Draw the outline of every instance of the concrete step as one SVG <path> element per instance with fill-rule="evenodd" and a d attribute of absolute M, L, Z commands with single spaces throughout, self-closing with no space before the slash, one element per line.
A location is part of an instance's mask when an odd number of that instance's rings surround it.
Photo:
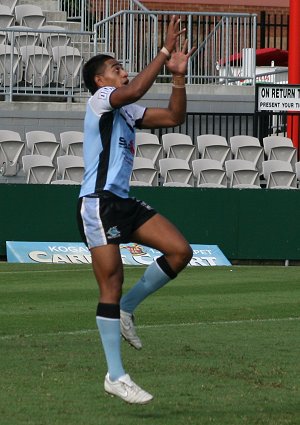
<path fill-rule="evenodd" d="M 81 30 L 81 24 L 78 22 L 69 21 L 63 20 L 47 20 L 47 24 L 50 25 L 55 25 L 63 27 L 66 30 L 78 32 L 82 31 Z"/>
<path fill-rule="evenodd" d="M 86 61 L 91 58 L 94 54 L 94 43 L 89 41 L 85 36 L 82 37 L 82 42 L 76 42 L 76 38 L 74 41 L 74 44 L 72 44 L 73 46 L 78 48 L 81 53 L 81 54 L 84 59 L 84 61 Z M 116 55 L 112 52 L 107 52 L 103 43 L 98 43 L 98 46 L 97 53 L 105 53 L 110 55 L 114 57 Z"/>
<path fill-rule="evenodd" d="M 46 17 L 47 24 L 50 21 L 67 21 L 67 14 L 66 12 L 58 11 L 44 10 L 43 12 Z"/>

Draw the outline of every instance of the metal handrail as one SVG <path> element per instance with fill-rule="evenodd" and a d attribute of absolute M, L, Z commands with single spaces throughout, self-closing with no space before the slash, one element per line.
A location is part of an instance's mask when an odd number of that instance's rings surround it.
<path fill-rule="evenodd" d="M 96 22 L 97 21 L 101 20 L 101 16 L 105 18 L 121 10 L 135 10 L 146 11 L 150 10 L 137 0 L 116 0 L 112 5 L 110 0 L 62 0 L 57 1 L 58 10 L 66 12 L 68 20 L 75 20 L 81 22 L 81 30 L 92 31 L 94 23 L 93 20 L 93 14 Z M 114 10 L 116 6 L 117 10 Z"/>
<path fill-rule="evenodd" d="M 193 21 L 198 20 L 198 26 L 205 25 L 205 20 L 209 16 L 215 23 L 212 29 L 206 31 L 205 38 L 196 46 L 197 50 L 191 59 L 187 76 L 189 84 L 196 81 L 200 83 L 205 78 L 214 83 L 223 82 L 228 83 L 232 81 L 231 70 L 229 63 L 230 57 L 239 52 L 232 40 L 242 49 L 251 49 L 251 74 L 244 76 L 254 84 L 255 80 L 255 57 L 256 35 L 256 14 L 229 13 L 213 12 L 209 14 L 205 12 L 163 11 L 150 11 L 122 10 L 98 22 L 94 26 L 97 40 L 103 40 L 105 44 L 105 51 L 113 52 L 128 70 L 132 77 L 142 70 L 138 63 L 145 67 L 146 62 L 139 59 L 145 56 L 151 61 L 161 46 L 153 40 L 155 36 L 157 41 L 157 33 L 167 30 L 163 26 L 169 16 L 176 15 L 187 17 L 187 33 L 189 37 L 189 49 L 193 42 L 191 35 L 195 32 L 193 28 Z M 222 60 L 225 65 L 225 73 L 218 75 L 217 65 Z M 140 26 L 149 27 L 143 34 L 135 34 L 134 30 Z M 205 67 L 205 71 L 196 72 L 192 70 L 201 64 Z M 158 77 L 169 79 L 169 74 L 165 71 Z M 146 34 L 152 38 L 147 44 L 144 38 Z M 161 19 L 162 25 L 158 30 L 159 19 Z M 152 32 L 151 25 L 155 27 L 156 31 Z M 219 52 L 216 51 L 216 43 L 219 47 Z M 146 19 L 150 19 L 153 22 L 147 23 Z M 129 59 L 134 57 L 134 61 Z M 216 21 L 217 17 L 221 19 Z M 208 55 L 211 50 L 211 56 Z"/>

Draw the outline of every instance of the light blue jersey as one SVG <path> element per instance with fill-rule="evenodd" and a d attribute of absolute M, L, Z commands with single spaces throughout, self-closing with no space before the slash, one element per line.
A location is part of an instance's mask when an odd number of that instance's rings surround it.
<path fill-rule="evenodd" d="M 127 198 L 129 191 L 129 182 L 132 170 L 135 148 L 135 129 L 136 121 L 142 119 L 145 112 L 145 108 L 135 104 L 128 105 L 114 110 L 109 101 L 110 95 L 115 89 L 114 87 L 102 87 L 88 100 L 84 124 L 84 132 L 83 153 L 85 168 L 83 180 L 80 193 L 80 197 L 92 194 L 98 193 L 103 190 L 109 191 L 120 197 Z"/>

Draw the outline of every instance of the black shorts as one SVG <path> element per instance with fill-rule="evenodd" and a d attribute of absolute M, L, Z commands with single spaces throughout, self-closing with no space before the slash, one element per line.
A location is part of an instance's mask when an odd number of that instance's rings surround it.
<path fill-rule="evenodd" d="M 156 214 L 155 210 L 144 202 L 133 198 L 122 198 L 115 195 L 110 192 L 105 191 L 98 195 L 90 195 L 78 199 L 78 221 L 80 233 L 83 240 L 89 248 L 111 244 L 127 243 L 131 241 L 131 236 L 134 231 Z"/>

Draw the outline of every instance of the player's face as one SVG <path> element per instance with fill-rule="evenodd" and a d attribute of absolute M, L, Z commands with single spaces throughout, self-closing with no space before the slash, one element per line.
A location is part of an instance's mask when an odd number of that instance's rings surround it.
<path fill-rule="evenodd" d="M 128 79 L 128 74 L 117 60 L 113 59 L 110 59 L 105 62 L 105 65 L 104 70 L 101 75 L 100 73 L 99 86 L 110 86 L 118 88 L 124 85 L 128 84 L 129 80 Z"/>

